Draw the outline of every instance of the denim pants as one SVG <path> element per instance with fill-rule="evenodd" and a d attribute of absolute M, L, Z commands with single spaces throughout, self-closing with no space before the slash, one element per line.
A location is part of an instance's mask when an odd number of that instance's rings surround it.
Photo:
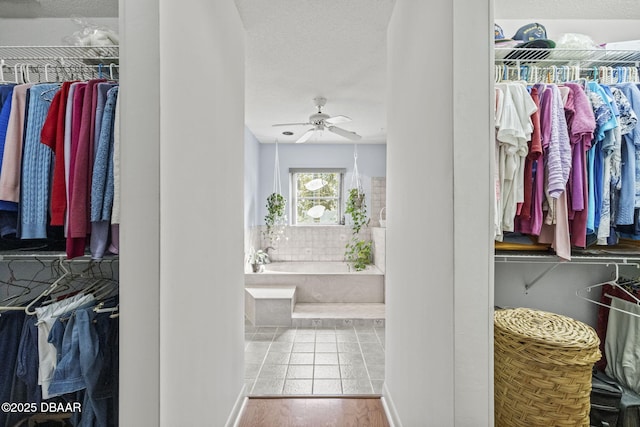
<path fill-rule="evenodd" d="M 106 329 L 95 318 L 99 315 L 90 308 L 76 309 L 67 319 L 62 340 L 61 356 L 49 387 L 50 395 L 59 395 L 82 391 L 84 392 L 75 394 L 76 398 L 82 398 L 83 402 L 81 416 L 73 418 L 72 423 L 77 426 L 107 427 L 107 418 L 108 402 L 101 393 L 102 389 L 99 383 L 99 378 L 104 365 L 104 347 L 106 343 Z M 59 335 L 60 327 L 55 324 L 50 335 L 50 341 L 59 343 Z"/>
<path fill-rule="evenodd" d="M 18 350 L 20 339 L 25 317 L 25 311 L 14 311 L 0 314 L 0 402 L 10 402 L 13 382 L 14 381 Z M 3 410 L 0 414 L 0 426 L 5 426 L 8 416 Z"/>
<path fill-rule="evenodd" d="M 41 389 L 38 383 L 38 334 L 36 324 L 37 320 L 35 316 L 25 316 L 22 329 L 17 354 L 17 358 L 11 393 L 11 401 L 15 402 L 34 403 L 40 406 L 41 400 Z M 25 414 L 13 413 L 7 416 L 6 426 L 12 426 L 20 420 L 25 417 Z"/>
<path fill-rule="evenodd" d="M 84 393 L 83 413 L 79 423 L 74 425 L 85 427 L 118 427 L 118 367 L 119 361 L 118 350 L 119 324 L 117 319 L 111 319 L 108 313 L 100 313 L 88 312 L 89 324 L 94 327 L 98 337 L 97 342 L 99 346 L 98 357 L 95 361 L 85 360 L 82 365 L 87 368 L 84 372 L 87 387 Z"/>

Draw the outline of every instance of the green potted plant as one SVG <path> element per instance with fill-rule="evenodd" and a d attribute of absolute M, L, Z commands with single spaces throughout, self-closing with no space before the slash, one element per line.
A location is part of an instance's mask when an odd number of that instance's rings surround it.
<path fill-rule="evenodd" d="M 268 253 L 260 249 L 256 251 L 252 249 L 250 250 L 248 261 L 251 266 L 254 273 L 260 272 L 263 268 L 263 265 L 270 262 L 269 256 L 268 258 Z"/>
<path fill-rule="evenodd" d="M 265 217 L 265 224 L 266 228 L 264 233 L 265 237 L 269 240 L 269 244 L 274 244 L 279 238 L 277 229 L 275 228 L 279 225 L 284 225 L 286 218 L 285 213 L 286 199 L 281 194 L 274 192 L 268 196 L 266 205 L 267 209 L 267 214 Z"/>
<path fill-rule="evenodd" d="M 362 227 L 367 225 L 369 221 L 366 204 L 364 199 L 365 195 L 359 188 L 353 188 L 349 190 L 349 194 L 346 205 L 345 211 L 351 218 L 352 238 L 346 245 L 345 258 L 347 262 L 351 263 L 356 271 L 360 271 L 366 268 L 366 265 L 371 264 L 372 260 L 372 241 L 361 239 L 359 233 Z"/>

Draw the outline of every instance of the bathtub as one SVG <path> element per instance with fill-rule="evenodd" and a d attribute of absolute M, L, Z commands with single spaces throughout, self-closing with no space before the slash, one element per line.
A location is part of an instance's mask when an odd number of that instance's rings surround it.
<path fill-rule="evenodd" d="M 342 262 L 319 262 L 301 261 L 299 262 L 275 262 L 265 265 L 262 273 L 245 273 L 245 287 L 263 287 L 296 286 L 296 301 L 303 303 L 384 303 L 384 273 L 374 265 L 369 265 L 365 270 L 355 271 L 349 264 Z"/>
<path fill-rule="evenodd" d="M 263 273 L 270 274 L 309 274 L 313 275 L 324 274 L 382 274 L 375 265 L 368 265 L 365 270 L 357 271 L 349 264 L 344 262 L 309 262 L 302 261 L 300 262 L 275 262 L 264 265 Z"/>

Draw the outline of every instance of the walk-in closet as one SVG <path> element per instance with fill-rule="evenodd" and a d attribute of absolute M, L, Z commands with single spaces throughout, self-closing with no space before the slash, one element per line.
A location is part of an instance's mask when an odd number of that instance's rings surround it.
<path fill-rule="evenodd" d="M 640 422 L 640 391 L 634 368 L 640 360 L 633 349 L 637 324 L 638 283 L 640 279 L 640 252 L 637 209 L 637 121 L 640 106 L 638 70 L 640 47 L 633 20 L 608 21 L 603 17 L 602 26 L 590 19 L 515 19 L 496 10 L 494 57 L 496 142 L 493 161 L 495 196 L 492 222 L 495 242 L 495 402 L 495 421 L 498 426 L 574 423 L 566 425 L 634 425 Z M 504 345 L 505 317 L 515 316 L 521 325 L 510 325 L 512 334 L 528 333 L 534 342 L 519 341 L 520 350 L 529 345 L 528 353 L 537 356 L 524 367 L 517 368 L 520 358 Z M 543 374 L 545 360 L 554 360 L 555 369 L 562 365 L 560 345 L 574 350 L 566 372 L 555 371 L 554 378 L 572 378 L 572 384 L 556 382 Z M 549 345 L 544 356 L 534 350 L 543 342 Z M 544 337 L 541 331 L 548 327 L 550 334 Z M 506 374 L 521 380 L 506 380 Z M 517 311 L 520 307 L 535 313 Z"/>
<path fill-rule="evenodd" d="M 4 427 L 45 425 L 68 426 L 119 426 L 119 239 L 120 207 L 119 54 L 117 45 L 93 46 L 35 46 L 0 46 L 0 218 L 0 405 L 0 425 Z"/>
<path fill-rule="evenodd" d="M 72 258 L 67 255 L 67 234 L 49 234 L 51 223 L 45 224 L 43 244 L 56 244 L 55 254 L 26 252 L 15 247 L 0 259 L 0 306 L 16 308 L 0 310 L 0 327 L 11 328 L 18 340 L 37 303 L 88 290 L 104 304 L 96 310 L 77 309 L 80 318 L 95 316 L 105 328 L 123 321 L 119 334 L 119 422 L 128 426 L 176 426 L 186 421 L 230 427 L 241 412 L 245 396 L 243 377 L 243 222 L 243 146 L 229 141 L 243 141 L 245 30 L 233 0 L 121 1 L 117 12 L 102 15 L 99 26 L 117 23 L 121 41 L 117 62 L 83 61 L 84 74 L 73 69 L 70 55 L 29 53 L 28 58 L 49 58 L 38 68 L 21 56 L 17 64 L 3 63 L 3 81 L 17 85 L 16 75 L 34 82 L 107 80 L 123 84 L 117 99 L 120 108 L 122 205 L 119 255 L 110 254 L 108 242 L 102 259 L 93 259 L 89 240 L 86 253 Z M 570 261 L 539 251 L 494 253 L 493 167 L 495 75 L 496 66 L 508 66 L 506 79 L 531 77 L 532 70 L 522 57 L 494 57 L 493 28 L 497 22 L 509 39 L 525 24 L 541 23 L 555 43 L 562 33 L 589 34 L 597 43 L 637 39 L 638 7 L 630 1 L 584 2 L 524 2 L 461 0 L 397 0 L 387 29 L 389 53 L 387 184 L 387 307 L 385 371 L 382 392 L 385 411 L 393 425 L 491 426 L 494 420 L 494 307 L 530 307 L 567 316 L 597 329 L 599 313 L 616 312 L 616 330 L 630 320 L 627 293 L 635 296 L 638 256 L 611 251 L 605 254 L 571 251 Z M 37 46 L 54 44 L 77 29 L 34 17 L 38 11 L 56 9 L 58 1 L 0 2 L 0 45 Z M 579 56 L 556 64 L 545 85 L 572 73 L 573 61 L 588 62 L 590 57 Z M 42 224 L 19 221 L 15 230 L 42 232 Z M 30 7 L 21 18 L 4 19 L 23 2 Z M 623 299 L 618 311 L 592 302 L 613 306 L 603 295 Z M 75 9 L 60 10 L 62 20 L 85 10 Z M 607 39 L 607 28 L 620 33 L 618 40 Z M 590 65 L 580 69 L 587 79 Z M 54 92 L 39 97 L 53 100 Z M 110 328 L 105 340 L 115 339 Z M 115 231 L 108 223 L 108 237 Z"/>

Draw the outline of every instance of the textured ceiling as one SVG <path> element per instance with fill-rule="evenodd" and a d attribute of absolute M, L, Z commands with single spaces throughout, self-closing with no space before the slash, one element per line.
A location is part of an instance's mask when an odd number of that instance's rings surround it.
<path fill-rule="evenodd" d="M 0 0 L 0 18 L 29 18 L 62 17 L 67 18 L 72 16 L 89 17 L 118 17 L 118 0 Z"/>
<path fill-rule="evenodd" d="M 293 142 L 311 126 L 271 127 L 276 123 L 306 122 L 309 115 L 316 111 L 312 99 L 320 95 L 328 99 L 323 111 L 330 115 L 347 115 L 353 120 L 340 126 L 364 136 L 361 142 L 377 143 L 386 141 L 386 31 L 395 0 L 271 0 L 235 0 L 246 30 L 246 103 L 245 120 L 248 127 L 261 142 Z M 321 136 L 314 137 L 309 142 L 326 142 L 351 143 L 351 141 L 324 130 Z M 295 133 L 292 137 L 281 135 L 286 129 Z"/>

